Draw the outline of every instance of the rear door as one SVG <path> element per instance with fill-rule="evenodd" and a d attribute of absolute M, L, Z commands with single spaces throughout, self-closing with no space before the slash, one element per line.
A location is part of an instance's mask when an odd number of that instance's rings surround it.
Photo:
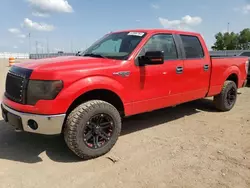
<path fill-rule="evenodd" d="M 184 92 L 182 98 L 182 102 L 184 102 L 201 98 L 205 97 L 208 91 L 210 79 L 211 65 L 210 56 L 206 55 L 206 54 L 202 46 L 201 40 L 200 40 L 198 36 L 188 35 L 179 35 L 180 43 L 182 48 L 184 60 L 183 75 L 185 79 L 185 84 L 183 84 L 184 90 Z"/>

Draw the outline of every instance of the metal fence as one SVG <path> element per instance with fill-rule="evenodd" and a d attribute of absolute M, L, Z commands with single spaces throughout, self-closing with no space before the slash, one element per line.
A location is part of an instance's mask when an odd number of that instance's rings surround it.
<path fill-rule="evenodd" d="M 29 54 L 27 53 L 18 53 L 4 52 L 0 52 L 0 59 L 7 59 L 11 57 L 13 57 L 17 59 L 29 59 Z"/>
<path fill-rule="evenodd" d="M 77 53 L 51 53 L 47 54 L 47 53 L 40 54 L 36 54 L 20 53 L 0 53 L 0 58 L 5 59 L 10 58 L 8 57 L 13 57 L 19 59 L 39 59 L 55 57 L 62 56 L 73 56 Z M 250 50 L 222 50 L 220 51 L 209 51 L 210 55 L 215 56 L 232 56 L 240 54 L 242 52 L 250 52 Z"/>
<path fill-rule="evenodd" d="M 29 57 L 31 59 L 38 59 L 49 58 L 53 57 L 66 56 L 71 56 L 76 54 L 74 53 L 50 53 L 48 54 L 30 54 Z"/>
<path fill-rule="evenodd" d="M 233 56 L 238 55 L 243 52 L 250 52 L 250 50 L 221 50 L 219 51 L 209 51 L 210 55 L 215 56 Z"/>

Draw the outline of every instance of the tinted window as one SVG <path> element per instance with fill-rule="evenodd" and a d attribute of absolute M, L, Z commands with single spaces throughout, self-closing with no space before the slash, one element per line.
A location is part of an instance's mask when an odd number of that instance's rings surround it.
<path fill-rule="evenodd" d="M 151 37 L 147 42 L 143 48 L 140 54 L 140 55 L 144 55 L 147 51 L 164 51 L 164 54 L 165 60 L 173 59 L 177 59 L 178 57 L 175 43 L 172 35 L 168 34 L 159 34 Z"/>
<path fill-rule="evenodd" d="M 239 55 L 241 56 L 246 56 L 250 57 L 250 52 L 243 52 L 243 53 Z"/>
<path fill-rule="evenodd" d="M 140 42 L 146 35 L 146 33 L 142 32 L 119 32 L 117 33 L 113 33 L 106 35 L 88 48 L 87 50 L 82 53 L 78 54 L 81 56 L 90 56 L 94 54 L 95 56 L 98 55 L 101 57 L 103 57 L 115 59 L 121 59 L 119 60 L 127 59 L 129 56 Z"/>
<path fill-rule="evenodd" d="M 194 36 L 191 36 L 181 35 L 182 43 L 183 41 L 184 49 L 186 54 L 186 58 L 200 58 L 204 57 L 204 54 L 203 49 L 200 42 L 198 38 Z"/>

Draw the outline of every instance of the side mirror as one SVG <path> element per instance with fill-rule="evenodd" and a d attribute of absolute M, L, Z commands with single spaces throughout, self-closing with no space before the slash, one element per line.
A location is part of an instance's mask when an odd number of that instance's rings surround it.
<path fill-rule="evenodd" d="M 144 56 L 139 57 L 139 63 L 141 66 L 146 65 L 153 65 L 164 64 L 164 51 L 150 51 L 146 52 Z"/>

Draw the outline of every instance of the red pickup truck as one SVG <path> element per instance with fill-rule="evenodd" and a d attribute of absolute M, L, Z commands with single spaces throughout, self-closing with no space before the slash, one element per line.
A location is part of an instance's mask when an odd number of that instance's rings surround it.
<path fill-rule="evenodd" d="M 145 30 L 126 30 L 109 33 L 96 42 L 85 51 L 75 56 L 44 59 L 37 60 L 12 66 L 6 77 L 6 88 L 1 107 L 4 120 L 19 130 L 34 133 L 51 135 L 62 133 L 69 148 L 79 157 L 85 159 L 98 157 L 110 151 L 116 142 L 120 134 L 122 123 L 122 118 L 141 113 L 172 106 L 190 101 L 207 97 L 214 96 L 215 107 L 221 111 L 228 111 L 232 109 L 237 99 L 237 88 L 245 87 L 246 83 L 249 62 L 247 57 L 211 57 L 201 35 L 196 33 L 179 31 L 154 29 Z"/>

